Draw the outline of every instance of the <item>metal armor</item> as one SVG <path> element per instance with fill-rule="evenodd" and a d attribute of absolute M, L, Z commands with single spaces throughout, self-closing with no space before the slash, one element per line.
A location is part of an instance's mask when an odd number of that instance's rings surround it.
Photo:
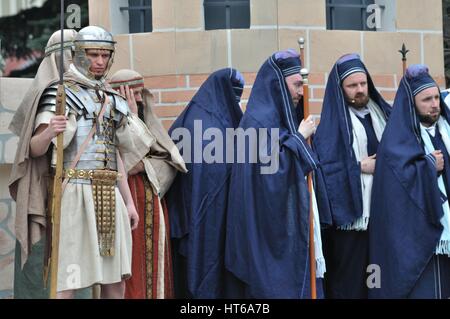
<path fill-rule="evenodd" d="M 77 129 L 73 138 L 64 151 L 64 177 L 69 179 L 69 183 L 91 184 L 92 188 L 96 216 L 100 253 L 104 256 L 114 255 L 115 220 L 115 189 L 118 177 L 117 168 L 115 138 L 116 130 L 128 112 L 128 106 L 125 100 L 112 94 L 108 94 L 109 102 L 106 106 L 102 121 L 97 121 L 104 99 L 105 91 L 97 91 L 69 83 L 66 87 L 66 114 L 75 114 L 77 119 Z M 38 112 L 49 111 L 55 112 L 57 83 L 49 87 L 44 91 L 39 104 Z M 88 136 L 91 129 L 96 124 L 96 131 L 84 150 L 74 169 L 69 169 L 80 148 Z"/>

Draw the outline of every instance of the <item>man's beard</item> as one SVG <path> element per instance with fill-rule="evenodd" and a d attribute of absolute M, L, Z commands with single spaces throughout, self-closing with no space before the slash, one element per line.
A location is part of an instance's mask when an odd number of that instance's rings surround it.
<path fill-rule="evenodd" d="M 438 116 L 432 116 L 428 114 L 426 114 L 424 115 L 419 113 L 419 119 L 421 123 L 427 124 L 431 126 L 431 125 L 435 124 L 438 120 L 440 116 L 440 111 Z"/>
<path fill-rule="evenodd" d="M 144 116 L 144 106 L 143 102 L 136 102 L 138 110 L 138 115 L 139 119 L 143 121 L 143 122 L 145 121 Z"/>
<path fill-rule="evenodd" d="M 367 105 L 369 101 L 369 96 L 364 94 L 365 93 L 359 93 L 352 99 L 348 98 L 348 95 L 347 97 L 347 101 L 350 105 L 351 106 L 357 109 L 360 109 L 366 106 L 368 106 Z"/>

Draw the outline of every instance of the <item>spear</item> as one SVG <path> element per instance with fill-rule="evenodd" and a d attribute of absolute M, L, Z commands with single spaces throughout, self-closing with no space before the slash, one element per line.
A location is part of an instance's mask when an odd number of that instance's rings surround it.
<path fill-rule="evenodd" d="M 317 299 L 316 282 L 316 264 L 315 257 L 314 234 L 314 217 L 312 201 L 312 196 L 310 196 L 309 215 L 309 243 L 310 265 L 310 273 L 311 295 L 311 299 Z M 309 106 L 309 88 L 308 77 L 309 73 L 308 69 L 304 68 L 300 71 L 303 81 L 303 99 L 304 117 L 305 119 L 310 115 Z M 307 177 L 307 181 L 309 193 L 312 194 L 312 172 L 310 172 Z M 311 144 L 310 138 L 308 138 L 308 144 Z"/>
<path fill-rule="evenodd" d="M 403 42 L 401 50 L 397 51 L 402 54 L 402 60 L 403 76 L 406 72 L 407 64 L 407 60 L 406 56 L 409 51 L 410 50 L 407 50 L 405 45 Z"/>
<path fill-rule="evenodd" d="M 51 250 L 50 273 L 50 298 L 55 300 L 57 293 L 57 279 L 58 271 L 59 249 L 60 228 L 61 212 L 61 208 L 63 168 L 63 133 L 59 133 L 57 136 L 56 149 L 56 163 L 55 174 L 53 183 L 52 204 L 51 210 L 52 222 Z M 56 99 L 56 108 L 55 115 L 64 115 L 65 111 L 65 99 L 66 97 L 63 79 L 64 65 L 64 45 L 64 0 L 61 0 L 60 17 L 61 40 L 60 55 L 59 82 Z"/>

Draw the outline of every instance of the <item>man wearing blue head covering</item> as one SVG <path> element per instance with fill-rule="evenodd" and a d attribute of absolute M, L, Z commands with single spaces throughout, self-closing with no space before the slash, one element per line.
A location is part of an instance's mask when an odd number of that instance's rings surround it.
<path fill-rule="evenodd" d="M 401 81 L 396 95 L 392 113 L 378 150 L 376 169 L 373 182 L 372 207 L 373 214 L 370 227 L 370 263 L 379 266 L 379 280 L 374 280 L 369 291 L 369 298 L 450 298 L 450 217 L 448 200 L 450 175 L 449 163 L 450 137 L 449 112 L 440 96 L 439 88 L 428 72 L 428 68 L 423 65 L 412 65 L 407 70 L 405 75 Z"/>
<path fill-rule="evenodd" d="M 337 61 L 330 72 L 325 93 L 320 123 L 313 141 L 313 146 L 322 165 L 327 195 L 329 201 L 331 216 L 322 217 L 332 221 L 332 226 L 324 232 L 324 253 L 327 264 L 327 273 L 325 277 L 325 294 L 327 298 L 367 298 L 366 271 L 368 264 L 368 235 L 367 228 L 369 223 L 371 190 L 377 150 L 391 108 L 378 93 L 365 66 L 357 54 L 346 54 Z"/>
<path fill-rule="evenodd" d="M 239 103 L 243 91 L 244 79 L 236 69 L 226 68 L 212 73 L 200 88 L 189 104 L 170 128 L 169 133 L 177 144 L 188 168 L 188 174 L 178 174 L 166 197 L 170 216 L 171 237 L 173 242 L 175 294 L 177 298 L 225 298 L 226 273 L 224 267 L 224 243 L 226 212 L 231 164 L 223 160 L 228 150 L 233 143 L 220 143 L 227 135 L 227 130 L 237 128 L 242 115 Z"/>
<path fill-rule="evenodd" d="M 315 130 L 314 122 L 309 118 L 300 122 L 296 115 L 296 106 L 302 101 L 303 91 L 299 56 L 293 49 L 275 53 L 266 60 L 258 72 L 245 113 L 239 125 L 239 130 L 248 134 L 247 144 L 237 143 L 238 154 L 246 154 L 246 160 L 233 164 L 229 193 L 225 255 L 226 267 L 240 283 L 240 291 L 231 297 L 252 298 L 310 298 L 309 215 L 310 196 L 305 178 L 308 173 L 318 168 L 317 158 L 305 141 Z M 317 276 L 322 277 L 325 270 L 324 260 L 321 252 L 320 235 L 316 235 L 316 258 Z M 320 233 L 320 226 L 316 215 L 315 229 Z M 317 295 L 322 297 L 322 291 L 319 279 Z M 259 132 L 252 137 L 250 132 Z M 269 165 L 274 169 L 266 171 Z M 255 149 L 260 152 L 255 156 Z"/>

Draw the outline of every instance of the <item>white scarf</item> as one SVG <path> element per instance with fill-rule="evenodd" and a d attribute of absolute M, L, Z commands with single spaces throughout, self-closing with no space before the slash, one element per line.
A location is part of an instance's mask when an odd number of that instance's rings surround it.
<path fill-rule="evenodd" d="M 435 252 L 437 254 L 441 254 L 450 256 L 450 214 L 449 203 L 447 199 L 442 205 L 443 210 L 444 214 L 440 221 L 444 228 Z M 446 120 L 440 117 L 437 123 L 437 127 L 442 137 L 442 138 L 448 153 L 450 150 L 450 127 Z M 427 130 L 424 126 L 420 125 L 421 133 L 422 140 L 424 141 L 424 149 L 426 154 L 432 153 L 435 149 Z M 442 175 L 437 178 L 439 190 L 447 197 L 447 193 L 445 188 L 444 181 Z"/>
<path fill-rule="evenodd" d="M 363 215 L 349 224 L 338 227 L 341 230 L 350 230 L 363 231 L 367 230 L 370 214 L 370 207 L 373 176 L 372 174 L 361 173 L 361 184 L 363 207 Z M 367 149 L 367 135 L 364 127 L 355 114 L 357 111 L 350 108 L 350 114 L 353 130 L 352 129 L 353 137 L 353 150 L 357 161 L 360 162 L 368 156 Z M 372 122 L 376 137 L 380 141 L 386 125 L 386 120 L 384 115 L 379 106 L 371 99 L 367 105 L 368 112 L 371 116 Z"/>
<path fill-rule="evenodd" d="M 314 231 L 314 246 L 316 265 L 316 278 L 324 278 L 324 273 L 326 272 L 326 268 L 325 259 L 323 255 L 322 247 L 321 234 L 321 228 L 316 197 L 315 194 L 314 188 L 313 186 L 311 191 L 312 201 L 312 205 L 313 213 L 314 221 L 313 219 Z"/>

